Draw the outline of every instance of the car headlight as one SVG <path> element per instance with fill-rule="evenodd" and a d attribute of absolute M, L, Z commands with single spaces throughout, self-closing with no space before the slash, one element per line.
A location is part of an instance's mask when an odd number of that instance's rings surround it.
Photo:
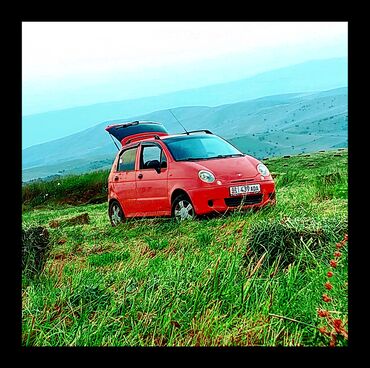
<path fill-rule="evenodd" d="M 214 176 L 211 172 L 204 170 L 200 170 L 198 174 L 199 178 L 203 181 L 207 183 L 211 183 L 215 181 L 215 177 Z"/>
<path fill-rule="evenodd" d="M 260 174 L 264 176 L 268 176 L 269 175 L 269 171 L 267 167 L 263 164 L 261 163 L 257 165 L 257 169 Z"/>

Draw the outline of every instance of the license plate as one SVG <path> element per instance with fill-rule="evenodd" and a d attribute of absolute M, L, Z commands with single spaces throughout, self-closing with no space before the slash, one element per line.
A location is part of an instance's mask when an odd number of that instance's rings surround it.
<path fill-rule="evenodd" d="M 260 184 L 250 184 L 252 185 L 247 185 L 232 187 L 230 187 L 230 195 L 233 196 L 242 195 L 246 195 L 252 193 L 259 193 L 260 191 Z"/>

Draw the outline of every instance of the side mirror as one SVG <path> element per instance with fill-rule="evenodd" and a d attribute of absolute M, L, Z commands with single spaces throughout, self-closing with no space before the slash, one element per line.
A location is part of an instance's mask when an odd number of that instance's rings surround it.
<path fill-rule="evenodd" d="M 162 161 L 158 166 L 159 167 L 155 167 L 156 170 L 158 174 L 161 172 L 161 169 L 167 168 L 167 163 L 166 161 Z"/>
<path fill-rule="evenodd" d="M 154 167 L 158 174 L 161 172 L 161 169 L 167 168 L 167 163 L 166 161 L 162 161 L 160 164 L 159 162 L 157 167 L 157 160 L 156 163 L 155 167 Z"/>
<path fill-rule="evenodd" d="M 162 161 L 160 164 L 158 161 L 158 166 L 155 167 L 155 171 L 157 171 L 158 175 L 161 171 L 161 169 L 166 169 L 167 167 L 167 163 L 166 161 Z"/>
<path fill-rule="evenodd" d="M 146 168 L 155 169 L 157 173 L 160 173 L 161 169 L 161 165 L 159 161 L 157 160 L 153 160 L 148 162 L 147 161 Z"/>

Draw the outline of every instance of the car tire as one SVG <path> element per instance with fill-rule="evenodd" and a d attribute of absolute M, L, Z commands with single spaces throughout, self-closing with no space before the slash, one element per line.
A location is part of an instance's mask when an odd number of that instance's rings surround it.
<path fill-rule="evenodd" d="M 193 205 L 189 197 L 183 194 L 181 194 L 175 198 L 172 204 L 172 217 L 179 221 L 182 221 L 188 219 L 194 219 L 196 216 L 195 210 Z"/>
<path fill-rule="evenodd" d="M 125 218 L 124 213 L 120 204 L 117 200 L 114 200 L 110 202 L 108 212 L 109 218 L 112 226 L 115 227 L 124 222 Z"/>

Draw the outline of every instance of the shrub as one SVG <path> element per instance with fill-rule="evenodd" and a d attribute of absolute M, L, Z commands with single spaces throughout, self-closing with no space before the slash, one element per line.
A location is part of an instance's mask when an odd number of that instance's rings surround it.
<path fill-rule="evenodd" d="M 48 231 L 45 227 L 39 226 L 33 226 L 22 229 L 22 273 L 26 276 L 30 278 L 39 275 L 42 271 L 44 267 L 45 263 L 50 251 L 49 235 Z"/>
<path fill-rule="evenodd" d="M 253 256 L 259 258 L 266 252 L 266 263 L 270 265 L 280 256 L 280 263 L 283 267 L 295 261 L 298 254 L 302 252 L 302 247 L 308 248 L 307 252 L 318 257 L 323 250 L 323 245 L 328 242 L 332 237 L 337 238 L 343 235 L 347 230 L 347 220 L 335 217 L 331 217 L 318 220 L 307 218 L 300 218 L 296 219 L 284 218 L 282 220 L 276 219 L 265 219 L 253 224 L 250 229 L 249 238 L 245 258 L 248 259 Z"/>

